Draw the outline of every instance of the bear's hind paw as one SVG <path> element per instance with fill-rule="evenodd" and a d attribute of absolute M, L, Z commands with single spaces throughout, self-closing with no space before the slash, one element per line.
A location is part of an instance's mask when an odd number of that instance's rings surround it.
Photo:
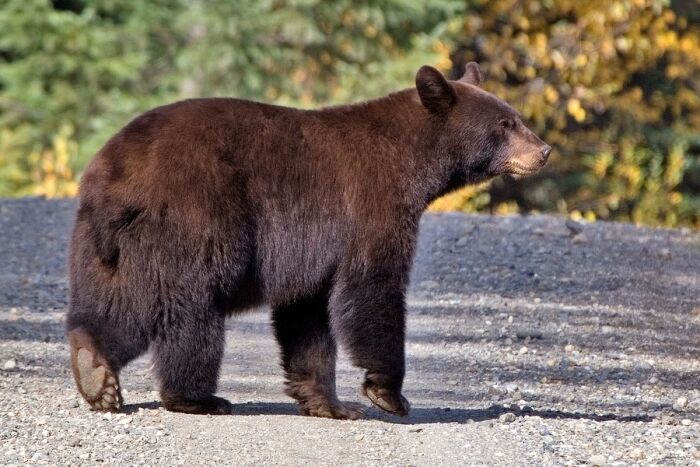
<path fill-rule="evenodd" d="M 98 411 L 117 411 L 122 403 L 122 398 L 119 390 L 118 377 L 100 357 L 92 346 L 88 345 L 81 347 L 76 345 L 72 347 L 72 363 L 79 392 L 92 409 Z"/>

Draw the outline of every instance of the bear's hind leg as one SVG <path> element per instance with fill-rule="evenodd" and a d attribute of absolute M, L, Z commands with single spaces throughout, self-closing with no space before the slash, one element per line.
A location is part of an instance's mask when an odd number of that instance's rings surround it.
<path fill-rule="evenodd" d="M 329 326 L 325 296 L 297 302 L 285 306 L 275 307 L 273 311 L 273 320 L 276 337 L 281 347 L 282 363 L 286 378 L 286 394 L 297 400 L 301 413 L 305 415 L 339 419 L 356 419 L 361 417 L 363 408 L 360 404 L 346 403 L 339 401 L 336 395 L 335 373 L 336 357 L 336 345 Z"/>
<path fill-rule="evenodd" d="M 170 311 L 171 322 L 163 323 L 163 330 L 154 341 L 153 350 L 154 365 L 160 388 L 161 399 L 165 408 L 170 411 L 197 414 L 225 415 L 231 413 L 231 403 L 225 399 L 215 396 L 219 371 L 224 349 L 225 337 L 225 315 L 214 308 L 204 314 L 193 313 L 182 310 Z"/>

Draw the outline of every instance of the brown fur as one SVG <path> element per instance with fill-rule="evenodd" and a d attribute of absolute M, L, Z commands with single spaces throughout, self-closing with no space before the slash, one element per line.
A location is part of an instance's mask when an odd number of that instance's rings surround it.
<path fill-rule="evenodd" d="M 353 419 L 357 412 L 342 405 L 335 396 L 336 341 L 347 348 L 355 365 L 367 370 L 364 391 L 373 403 L 386 411 L 404 416 L 410 408 L 400 393 L 404 372 L 404 298 L 421 214 L 430 201 L 455 188 L 503 173 L 525 173 L 543 166 L 550 149 L 528 130 L 510 106 L 479 88 L 478 66 L 471 64 L 461 81 L 448 82 L 437 70 L 425 66 L 417 73 L 416 87 L 360 104 L 308 111 L 232 99 L 194 99 L 154 109 L 135 119 L 107 143 L 84 173 L 80 205 L 71 245 L 71 301 L 67 329 L 89 333 L 100 356 L 116 372 L 132 359 L 151 347 L 164 404 L 168 409 L 197 413 L 226 413 L 226 404 L 214 396 L 224 341 L 224 317 L 263 302 L 271 305 L 290 395 L 299 401 L 303 413 Z"/>

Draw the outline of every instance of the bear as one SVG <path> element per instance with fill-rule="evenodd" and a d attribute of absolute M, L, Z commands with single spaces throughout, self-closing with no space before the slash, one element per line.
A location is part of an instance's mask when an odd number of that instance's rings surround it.
<path fill-rule="evenodd" d="M 170 411 L 198 414 L 231 414 L 230 402 L 215 395 L 224 346 L 226 317 L 266 304 L 270 307 L 274 334 L 279 344 L 287 394 L 296 400 L 301 414 L 350 420 L 362 416 L 362 406 L 338 401 L 334 384 L 337 346 L 346 350 L 353 365 L 365 370 L 361 391 L 379 409 L 398 416 L 408 415 L 411 406 L 402 393 L 405 364 L 405 297 L 422 213 L 434 199 L 460 187 L 502 174 L 528 175 L 544 166 L 552 148 L 530 131 L 512 106 L 482 89 L 479 65 L 470 61 L 460 79 L 448 81 L 438 69 L 423 65 L 416 73 L 415 86 L 357 104 L 303 110 L 231 98 L 199 98 L 158 107 L 135 118 L 107 142 L 86 168 L 81 180 L 78 209 L 69 247 L 69 303 L 66 326 L 76 387 L 93 410 L 116 411 L 123 405 L 118 372 L 129 362 L 150 349 L 162 405 Z"/>

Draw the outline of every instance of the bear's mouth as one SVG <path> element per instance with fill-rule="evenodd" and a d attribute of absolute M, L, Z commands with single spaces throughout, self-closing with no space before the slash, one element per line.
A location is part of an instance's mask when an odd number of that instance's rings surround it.
<path fill-rule="evenodd" d="M 507 163 L 507 169 L 510 174 L 517 175 L 529 175 L 535 173 L 539 171 L 543 164 L 537 164 L 530 166 L 524 164 L 519 161 L 515 160 L 509 160 Z"/>

